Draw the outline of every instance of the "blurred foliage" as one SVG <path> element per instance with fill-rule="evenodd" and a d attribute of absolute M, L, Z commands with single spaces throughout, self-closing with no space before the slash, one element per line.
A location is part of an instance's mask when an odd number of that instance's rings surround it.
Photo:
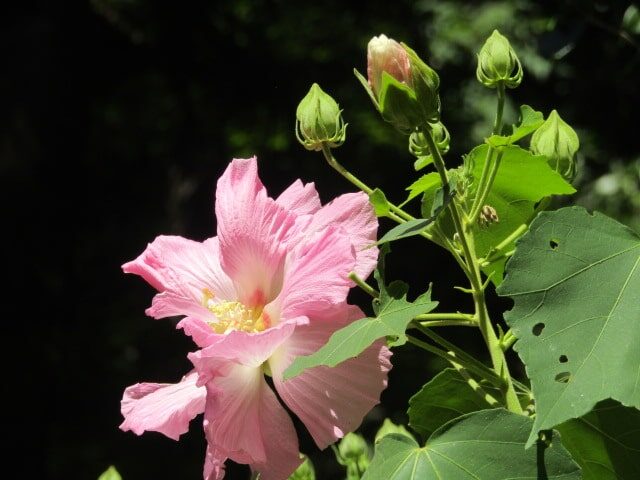
<path fill-rule="evenodd" d="M 194 347 L 169 321 L 155 322 L 143 317 L 153 291 L 138 279 L 123 277 L 118 265 L 136 256 L 157 233 L 180 234 L 200 240 L 214 233 L 212 198 L 215 181 L 231 157 L 258 154 L 264 183 L 274 195 L 298 177 L 315 182 L 325 200 L 351 187 L 334 175 L 317 154 L 303 150 L 294 139 L 295 107 L 314 81 L 338 100 L 349 125 L 347 141 L 335 154 L 367 183 L 383 188 L 394 201 L 406 197 L 405 187 L 418 177 L 404 139 L 379 118 L 351 70 L 366 70 L 366 45 L 371 36 L 383 33 L 407 43 L 439 70 L 444 119 L 452 138 L 447 160 L 453 165 L 490 131 L 495 95 L 475 82 L 475 54 L 488 34 L 496 27 L 509 38 L 522 61 L 526 76 L 521 87 L 510 92 L 505 121 L 515 123 L 517 106 L 525 102 L 547 114 L 555 107 L 581 137 L 577 202 L 638 226 L 640 215 L 640 154 L 635 121 L 640 100 L 640 55 L 637 8 L 627 1 L 575 0 L 564 2 L 516 0 L 469 2 L 457 0 L 371 0 L 365 7 L 336 0 L 297 3 L 274 0 L 155 2 L 151 0 L 93 0 L 89 2 L 16 2 L 0 20 L 0 47 L 5 65 L 0 80 L 0 166 L 8 258 L 4 269 L 11 274 L 8 292 L 6 365 L 14 365 L 4 382 L 21 395 L 21 417 L 13 430 L 12 447 L 29 453 L 30 476 L 53 479 L 94 478 L 99 467 L 114 461 L 125 478 L 199 478 L 205 446 L 198 419 L 178 444 L 151 433 L 142 438 L 118 432 L 120 395 L 125 386 L 138 381 L 176 381 L 189 365 L 184 354 Z M 420 240 L 406 239 L 406 247 L 394 252 L 388 277 L 405 279 L 421 289 L 433 280 L 429 271 L 444 272 L 433 290 L 443 309 L 466 309 L 464 295 L 441 298 L 446 285 L 462 283 L 456 268 L 434 248 L 424 249 Z M 383 407 L 376 408 L 361 427 L 366 438 L 372 439 L 385 416 L 404 424 L 407 399 L 428 380 L 427 365 L 436 361 L 408 347 L 395 353 L 389 387 L 383 395 Z M 309 435 L 300 428 L 302 450 L 313 459 L 319 478 L 340 478 L 342 471 L 328 450 L 318 454 Z M 474 333 L 453 331 L 459 344 L 470 349 L 477 343 Z M 425 266 L 417 269 L 415 260 L 402 253 L 416 248 L 424 250 Z M 228 478 L 246 478 L 247 469 L 231 466 Z M 27 292 L 31 301 L 17 302 Z"/>

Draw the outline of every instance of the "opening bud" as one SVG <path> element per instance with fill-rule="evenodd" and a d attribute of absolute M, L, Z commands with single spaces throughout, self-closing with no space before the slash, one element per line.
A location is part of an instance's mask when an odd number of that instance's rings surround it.
<path fill-rule="evenodd" d="M 368 45 L 367 55 L 368 63 L 367 71 L 369 79 L 365 80 L 356 70 L 356 75 L 368 92 L 383 118 L 404 134 L 410 134 L 430 121 L 435 122 L 439 117 L 440 102 L 438 95 L 439 79 L 436 73 L 430 68 L 407 46 L 385 36 L 381 35 L 371 39 Z"/>
<path fill-rule="evenodd" d="M 531 139 L 530 148 L 533 153 L 537 155 L 545 155 L 551 167 L 568 181 L 572 181 L 576 173 L 576 155 L 579 148 L 579 140 L 578 136 L 572 127 L 565 122 L 554 109 L 547 119 L 534 133 Z"/>
<path fill-rule="evenodd" d="M 346 125 L 343 120 L 339 106 L 333 98 L 321 89 L 318 84 L 314 83 L 305 97 L 301 100 L 296 111 L 296 136 L 298 140 L 306 149 L 318 151 L 322 149 L 323 143 L 332 148 L 340 146 L 346 140 Z"/>
<path fill-rule="evenodd" d="M 368 62 L 367 67 L 368 82 L 375 97 L 378 98 L 380 92 L 382 81 L 382 75 L 384 71 L 399 82 L 405 84 L 412 89 L 412 83 L 411 66 L 408 54 L 400 43 L 381 34 L 382 35 L 374 37 L 368 42 L 367 55 Z"/>
<path fill-rule="evenodd" d="M 523 76 L 523 70 L 520 62 L 508 39 L 499 33 L 498 30 L 494 30 L 490 37 L 486 40 L 478 55 L 478 63 L 476 73 L 478 81 L 487 87 L 494 88 L 501 84 L 509 88 L 515 88 L 521 83 Z"/>

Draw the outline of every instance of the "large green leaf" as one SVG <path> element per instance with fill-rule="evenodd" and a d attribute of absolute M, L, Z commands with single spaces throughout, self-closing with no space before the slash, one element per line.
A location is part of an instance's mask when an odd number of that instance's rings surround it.
<path fill-rule="evenodd" d="M 402 435 L 391 434 L 384 437 L 377 443 L 374 456 L 362 480 L 467 480 L 548 479 L 577 480 L 581 478 L 579 466 L 574 463 L 569 454 L 558 441 L 554 441 L 548 449 L 540 442 L 537 449 L 525 450 L 525 444 L 532 422 L 530 418 L 500 409 L 492 409 L 467 414 L 448 423 L 436 431 L 422 448 L 412 439 Z"/>
<path fill-rule="evenodd" d="M 470 386 L 455 369 L 447 368 L 440 372 L 409 400 L 409 407 L 408 412 L 410 426 L 424 438 L 428 438 L 435 430 L 449 421 L 462 415 L 476 411 L 491 408 L 490 404 Z M 497 399 L 503 398 L 499 389 L 489 383 L 481 382 L 482 389 Z M 520 398 L 523 409 L 529 402 L 529 395 L 522 394 Z"/>
<path fill-rule="evenodd" d="M 504 240 L 523 224 L 528 224 L 535 215 L 535 204 L 544 198 L 556 194 L 572 194 L 576 190 L 548 165 L 546 157 L 534 155 L 517 146 L 504 147 L 502 160 L 492 187 L 485 204 L 492 206 L 498 214 L 499 221 L 483 228 L 477 227 L 475 231 L 476 251 L 479 256 L 487 255 L 492 247 Z M 473 176 L 479 180 L 489 147 L 482 145 L 474 149 L 470 154 L 474 163 Z M 485 273 L 494 272 L 493 280 L 497 285 L 501 282 L 504 269 L 504 259 L 485 269 Z M 471 199 L 475 196 L 475 186 L 471 186 Z"/>
<path fill-rule="evenodd" d="M 557 427 L 561 434 L 563 444 L 569 451 L 576 462 L 581 466 L 584 480 L 635 480 L 640 479 L 640 411 L 633 408 L 625 407 L 612 400 L 605 400 L 597 404 L 593 411 L 578 419 L 571 420 Z"/>
<path fill-rule="evenodd" d="M 504 316 L 518 339 L 514 347 L 525 364 L 536 401 L 536 416 L 531 442 L 539 430 L 551 428 L 569 419 L 585 415 L 598 401 L 611 397 L 627 406 L 640 407 L 640 267 L 640 237 L 625 226 L 601 214 L 590 215 L 582 208 L 572 207 L 540 214 L 531 225 L 528 233 L 519 240 L 516 252 L 508 264 L 507 276 L 497 293 L 514 298 L 514 308 Z"/>
<path fill-rule="evenodd" d="M 432 433 L 447 422 L 467 413 L 490 408 L 489 404 L 473 391 L 466 381 L 453 369 L 449 368 L 440 372 L 409 400 L 408 414 L 410 427 L 424 438 L 428 438 Z"/>
<path fill-rule="evenodd" d="M 485 227 L 474 227 L 476 254 L 481 257 L 485 257 L 493 247 L 506 239 L 523 224 L 529 224 L 536 213 L 536 204 L 544 198 L 553 195 L 574 193 L 575 189 L 548 165 L 546 157 L 534 155 L 518 146 L 503 147 L 503 156 L 494 183 L 485 203 L 495 209 L 500 220 Z M 475 180 L 480 178 L 486 159 L 489 147 L 484 144 L 473 149 L 468 155 L 465 163 L 473 165 L 472 173 Z M 492 280 L 496 285 L 500 284 L 503 276 L 505 260 L 503 259 L 483 268 L 486 274 L 493 273 Z M 423 214 L 429 212 L 440 184 L 428 188 L 424 193 L 423 206 Z M 439 225 L 451 238 L 454 234 L 453 225 L 447 211 L 438 217 Z M 471 201 L 475 197 L 477 186 L 475 182 L 471 186 L 468 194 Z M 504 250 L 512 248 L 516 242 L 511 242 Z"/>

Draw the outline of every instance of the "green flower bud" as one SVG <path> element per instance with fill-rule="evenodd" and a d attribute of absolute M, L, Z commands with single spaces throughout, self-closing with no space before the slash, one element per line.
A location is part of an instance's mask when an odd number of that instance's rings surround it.
<path fill-rule="evenodd" d="M 383 437 L 389 434 L 398 434 L 413 438 L 410 432 L 402 425 L 397 425 L 388 418 L 384 420 L 383 424 L 378 431 L 375 436 L 375 441 L 376 443 Z"/>
<path fill-rule="evenodd" d="M 300 456 L 304 458 L 304 461 L 294 472 L 287 480 L 315 480 L 315 470 L 309 458 L 303 455 Z"/>
<path fill-rule="evenodd" d="M 553 110 L 547 119 L 534 133 L 531 139 L 530 148 L 533 153 L 537 155 L 545 155 L 551 167 L 568 181 L 574 180 L 576 170 L 576 155 L 579 148 L 579 139 L 576 133 L 559 115 L 556 110 Z"/>
<path fill-rule="evenodd" d="M 502 35 L 495 29 L 490 37 L 486 40 L 478 55 L 478 63 L 476 73 L 478 81 L 487 87 L 494 88 L 501 84 L 509 88 L 515 88 L 521 83 L 523 76 L 523 72 L 521 64 L 515 52 L 511 46 L 508 39 Z"/>
<path fill-rule="evenodd" d="M 322 145 L 326 144 L 333 149 L 343 143 L 346 137 L 346 125 L 343 120 L 339 106 L 333 98 L 322 90 L 318 84 L 314 83 L 309 91 L 297 107 L 296 116 L 296 136 L 298 140 L 306 149 L 318 151 L 322 149 Z"/>
<path fill-rule="evenodd" d="M 418 158 L 414 163 L 414 167 L 417 172 L 433 162 L 433 156 L 432 156 L 425 138 L 423 132 L 413 132 L 409 138 L 409 152 Z M 430 125 L 434 140 L 440 153 L 444 155 L 448 152 L 450 144 L 450 136 L 448 131 L 441 121 Z"/>
<path fill-rule="evenodd" d="M 361 475 L 368 468 L 370 460 L 369 455 L 369 446 L 362 436 L 354 433 L 348 433 L 340 442 L 336 450 L 337 459 L 339 463 L 347 467 L 347 476 L 348 480 L 355 479 L 359 479 Z"/>

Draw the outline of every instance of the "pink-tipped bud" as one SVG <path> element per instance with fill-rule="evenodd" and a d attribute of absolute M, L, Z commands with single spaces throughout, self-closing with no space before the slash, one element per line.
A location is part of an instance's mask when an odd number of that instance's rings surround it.
<path fill-rule="evenodd" d="M 379 94 L 383 72 L 386 72 L 400 82 L 412 88 L 412 82 L 411 65 L 409 57 L 406 51 L 401 44 L 383 34 L 379 36 L 374 37 L 368 42 L 367 58 L 368 62 L 367 71 L 369 84 L 376 98 Z"/>

